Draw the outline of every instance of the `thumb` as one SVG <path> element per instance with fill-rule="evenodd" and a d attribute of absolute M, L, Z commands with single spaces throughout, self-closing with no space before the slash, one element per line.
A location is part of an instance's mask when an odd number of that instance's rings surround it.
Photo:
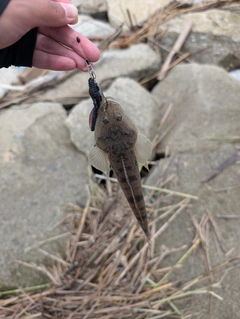
<path fill-rule="evenodd" d="M 35 27 L 60 27 L 64 26 L 68 24 L 73 24 L 77 22 L 78 18 L 78 12 L 76 7 L 70 4 L 68 0 L 59 0 L 36 0 L 32 1 L 26 0 L 11 0 L 6 8 L 2 14 L 0 20 L 0 28 L 1 32 L 0 39 L 0 48 L 4 48 L 14 43 L 18 40 L 31 29 Z"/>
<path fill-rule="evenodd" d="M 57 2 L 50 0 L 43 0 L 45 1 L 40 1 L 40 4 L 37 10 L 37 16 L 38 14 L 37 22 L 38 26 L 58 27 L 63 26 L 67 24 L 73 24 L 77 23 L 78 19 L 78 12 L 77 8 L 73 5 L 68 3 L 61 2 Z"/>

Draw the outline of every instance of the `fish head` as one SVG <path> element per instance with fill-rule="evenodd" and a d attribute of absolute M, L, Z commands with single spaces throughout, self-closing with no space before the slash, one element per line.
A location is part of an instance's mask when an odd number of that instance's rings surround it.
<path fill-rule="evenodd" d="M 137 140 L 137 130 L 134 124 L 131 119 L 127 117 L 127 116 L 118 102 L 111 98 L 104 98 L 100 105 L 98 110 L 98 114 L 95 127 L 95 137 L 96 145 L 102 150 L 108 153 L 112 149 L 119 146 L 124 144 L 126 147 L 131 148 L 133 147 Z"/>

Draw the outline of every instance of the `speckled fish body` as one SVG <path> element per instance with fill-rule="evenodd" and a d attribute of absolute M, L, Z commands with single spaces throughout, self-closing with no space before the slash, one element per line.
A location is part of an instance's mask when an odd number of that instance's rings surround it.
<path fill-rule="evenodd" d="M 147 237 L 149 236 L 148 229 L 148 225 L 147 216 L 144 199 L 143 197 L 141 181 L 139 171 L 138 164 L 133 149 L 130 149 L 125 146 L 123 142 L 121 144 L 114 148 L 108 153 L 109 161 L 114 172 L 123 191 L 134 214 Z"/>
<path fill-rule="evenodd" d="M 109 170 L 109 162 L 128 201 L 130 206 L 143 230 L 147 237 L 149 237 L 147 215 L 142 190 L 140 175 L 138 166 L 138 162 L 144 165 L 151 155 L 152 151 L 152 146 L 150 141 L 143 135 L 139 134 L 133 122 L 128 118 L 119 104 L 113 98 L 107 98 L 102 101 L 98 111 L 95 128 L 95 136 L 96 146 L 91 149 L 89 156 L 90 163 L 98 169 L 108 174 Z"/>

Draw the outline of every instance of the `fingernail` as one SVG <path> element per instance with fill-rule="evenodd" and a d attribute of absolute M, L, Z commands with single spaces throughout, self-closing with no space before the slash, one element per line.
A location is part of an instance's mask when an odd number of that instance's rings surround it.
<path fill-rule="evenodd" d="M 66 13 L 66 17 L 70 20 L 71 23 L 76 23 L 78 20 L 78 12 L 77 8 L 73 5 L 64 3 L 59 3 L 64 9 Z"/>

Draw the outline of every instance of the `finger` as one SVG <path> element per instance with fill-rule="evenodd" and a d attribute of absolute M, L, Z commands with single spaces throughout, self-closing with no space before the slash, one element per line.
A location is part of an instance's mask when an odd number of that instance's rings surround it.
<path fill-rule="evenodd" d="M 43 26 L 58 27 L 77 22 L 78 16 L 77 8 L 72 5 L 66 0 L 61 1 L 45 0 L 36 0 L 32 1 L 20 0 L 11 0 L 6 8 L 2 14 L 0 18 L 0 28 L 1 32 L 0 39 L 0 48 L 6 47 L 14 43 L 18 40 L 31 29 L 35 27 Z"/>
<path fill-rule="evenodd" d="M 33 61 L 33 66 L 38 67 L 36 68 L 55 70 L 61 71 L 72 70 L 76 68 L 76 64 L 75 61 L 68 57 L 64 57 L 52 54 L 47 53 L 39 50 L 35 50 L 34 52 Z"/>
<path fill-rule="evenodd" d="M 58 56 L 63 58 L 67 57 L 74 61 L 74 65 L 78 68 L 83 71 L 87 71 L 85 59 L 81 57 L 75 52 L 50 38 L 46 37 L 45 35 L 39 34 L 38 35 L 35 50 L 51 55 Z"/>
<path fill-rule="evenodd" d="M 71 4 L 67 2 L 61 1 L 63 2 L 58 2 L 50 0 L 37 0 L 38 4 L 38 5 L 31 6 L 31 8 L 33 12 L 32 13 L 36 18 L 35 26 L 39 26 L 43 25 L 53 27 L 57 27 L 62 26 L 68 24 L 72 24 L 77 23 L 78 19 L 78 11 L 76 7 Z M 37 6 L 37 11 L 36 9 Z"/>
<path fill-rule="evenodd" d="M 64 27 L 56 28 L 51 28 L 43 27 L 39 28 L 39 32 L 70 48 L 79 55 L 83 58 L 85 59 L 87 58 L 90 62 L 94 62 L 98 60 L 100 56 L 100 53 L 97 47 L 89 40 L 68 26 L 62 26 Z M 80 38 L 80 43 L 76 40 L 76 36 Z"/>
<path fill-rule="evenodd" d="M 52 0 L 52 1 L 64 3 L 71 4 L 71 1 L 69 0 Z"/>

